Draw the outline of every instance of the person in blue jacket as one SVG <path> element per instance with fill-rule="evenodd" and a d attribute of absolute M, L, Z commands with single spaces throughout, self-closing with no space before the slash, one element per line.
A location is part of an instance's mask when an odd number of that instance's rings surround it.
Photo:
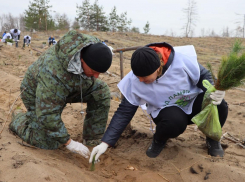
<path fill-rule="evenodd" d="M 193 46 L 188 46 L 174 47 L 164 42 L 162 43 L 153 43 L 137 49 L 133 54 L 131 60 L 131 65 L 132 71 L 127 74 L 120 82 L 118 86 L 121 92 L 124 96 L 107 129 L 102 139 L 102 143 L 94 148 L 90 156 L 89 162 L 91 163 L 94 155 L 96 154 L 95 160 L 98 162 L 98 158 L 106 151 L 109 146 L 114 146 L 120 136 L 135 114 L 139 105 L 147 104 L 147 113 L 151 115 L 156 126 L 156 130 L 151 144 L 147 150 L 146 155 L 151 158 L 157 157 L 164 148 L 169 138 L 176 138 L 185 131 L 187 125 L 194 124 L 191 119 L 202 110 L 202 102 L 206 89 L 201 82 L 206 79 L 212 84 L 214 83 L 210 72 L 197 62 L 197 56 Z M 219 120 L 222 127 L 225 123 L 228 113 L 228 106 L 224 99 L 225 91 L 217 90 L 210 95 L 213 104 L 217 105 L 219 116 Z M 208 153 L 212 156 L 218 156 L 223 157 L 224 152 L 219 141 L 206 137 L 206 142 L 208 149 Z"/>
<path fill-rule="evenodd" d="M 5 30 L 2 36 L 2 39 L 6 33 L 6 32 Z"/>
<path fill-rule="evenodd" d="M 52 36 L 50 36 L 48 40 L 49 44 L 49 46 L 52 45 L 54 45 L 55 41 L 55 38 Z"/>

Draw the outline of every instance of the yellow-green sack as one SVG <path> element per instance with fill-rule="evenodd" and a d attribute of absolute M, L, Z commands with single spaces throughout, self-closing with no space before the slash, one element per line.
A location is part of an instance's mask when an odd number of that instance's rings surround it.
<path fill-rule="evenodd" d="M 207 90 L 204 96 L 202 104 L 202 111 L 196 115 L 191 119 L 193 123 L 194 123 L 198 126 L 199 130 L 203 132 L 206 136 L 213 139 L 214 140 L 219 141 L 221 137 L 222 133 L 221 124 L 220 126 L 218 111 L 217 106 L 212 103 L 212 99 L 210 97 L 211 92 L 212 92 L 216 91 L 215 87 L 208 81 L 207 80 L 203 80 L 203 86 L 208 89 Z"/>

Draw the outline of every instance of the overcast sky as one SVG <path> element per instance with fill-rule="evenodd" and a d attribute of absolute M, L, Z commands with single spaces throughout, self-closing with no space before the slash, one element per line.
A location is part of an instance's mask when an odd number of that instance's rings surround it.
<path fill-rule="evenodd" d="M 126 11 L 128 15 L 127 17 L 132 19 L 131 27 L 134 26 L 139 28 L 141 33 L 143 33 L 143 28 L 148 20 L 150 24 L 150 34 L 161 35 L 167 34 L 170 35 L 171 31 L 176 36 L 182 36 L 183 32 L 182 28 L 186 21 L 185 15 L 182 9 L 187 8 L 187 0 L 99 0 L 98 4 L 103 7 L 104 11 L 108 16 L 114 6 L 116 6 L 118 15 Z M 201 29 L 203 29 L 207 32 L 213 29 L 219 36 L 224 28 L 228 27 L 230 31 L 234 30 L 238 25 L 243 26 L 244 22 L 245 8 L 245 0 L 196 0 L 196 3 L 198 18 L 194 31 L 194 36 L 201 36 Z M 51 9 L 61 14 L 66 13 L 72 22 L 76 16 L 76 4 L 82 5 L 82 0 L 50 0 L 49 4 L 53 6 Z M 1 9 L 0 14 L 11 12 L 12 15 L 17 16 L 25 10 L 28 9 L 29 0 L 1 0 Z M 94 0 L 90 0 L 90 4 L 94 4 Z M 235 22 L 240 22 L 240 24 L 236 24 Z"/>

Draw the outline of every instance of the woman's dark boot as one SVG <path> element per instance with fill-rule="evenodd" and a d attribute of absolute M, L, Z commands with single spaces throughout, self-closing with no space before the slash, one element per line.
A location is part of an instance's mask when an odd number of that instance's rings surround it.
<path fill-rule="evenodd" d="M 153 140 L 149 148 L 147 149 L 146 154 L 148 157 L 153 158 L 157 157 L 161 152 L 162 150 L 165 146 L 167 141 L 158 141 L 154 139 L 154 138 L 153 136 Z"/>
<path fill-rule="evenodd" d="M 210 138 L 206 137 L 206 144 L 208 148 L 208 154 L 212 156 L 218 156 L 223 157 L 224 153 L 223 149 L 219 141 L 216 141 Z"/>

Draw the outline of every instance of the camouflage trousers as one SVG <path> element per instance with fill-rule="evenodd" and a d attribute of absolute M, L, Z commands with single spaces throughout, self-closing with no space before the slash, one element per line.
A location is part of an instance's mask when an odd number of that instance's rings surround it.
<path fill-rule="evenodd" d="M 105 130 L 106 125 L 110 106 L 110 92 L 109 88 L 106 83 L 99 79 L 91 80 L 86 79 L 82 83 L 82 102 L 87 103 L 86 116 L 84 120 L 83 129 L 83 138 L 88 140 L 99 139 L 101 138 Z M 13 117 L 11 122 L 9 128 L 27 143 L 36 147 L 46 149 L 57 149 L 62 143 L 54 139 L 50 139 L 47 135 L 47 131 L 44 129 L 42 127 L 36 116 L 35 99 L 35 91 L 28 89 L 28 87 L 36 86 L 34 82 L 27 79 L 23 79 L 21 86 L 21 91 L 23 88 L 27 88 L 22 94 L 21 97 L 24 104 L 27 109 L 27 113 L 20 113 Z M 74 103 L 81 102 L 81 92 L 79 92 L 72 94 L 66 99 L 66 103 Z M 67 133 L 67 137 L 65 138 L 63 143 L 66 143 L 71 136 Z"/>

